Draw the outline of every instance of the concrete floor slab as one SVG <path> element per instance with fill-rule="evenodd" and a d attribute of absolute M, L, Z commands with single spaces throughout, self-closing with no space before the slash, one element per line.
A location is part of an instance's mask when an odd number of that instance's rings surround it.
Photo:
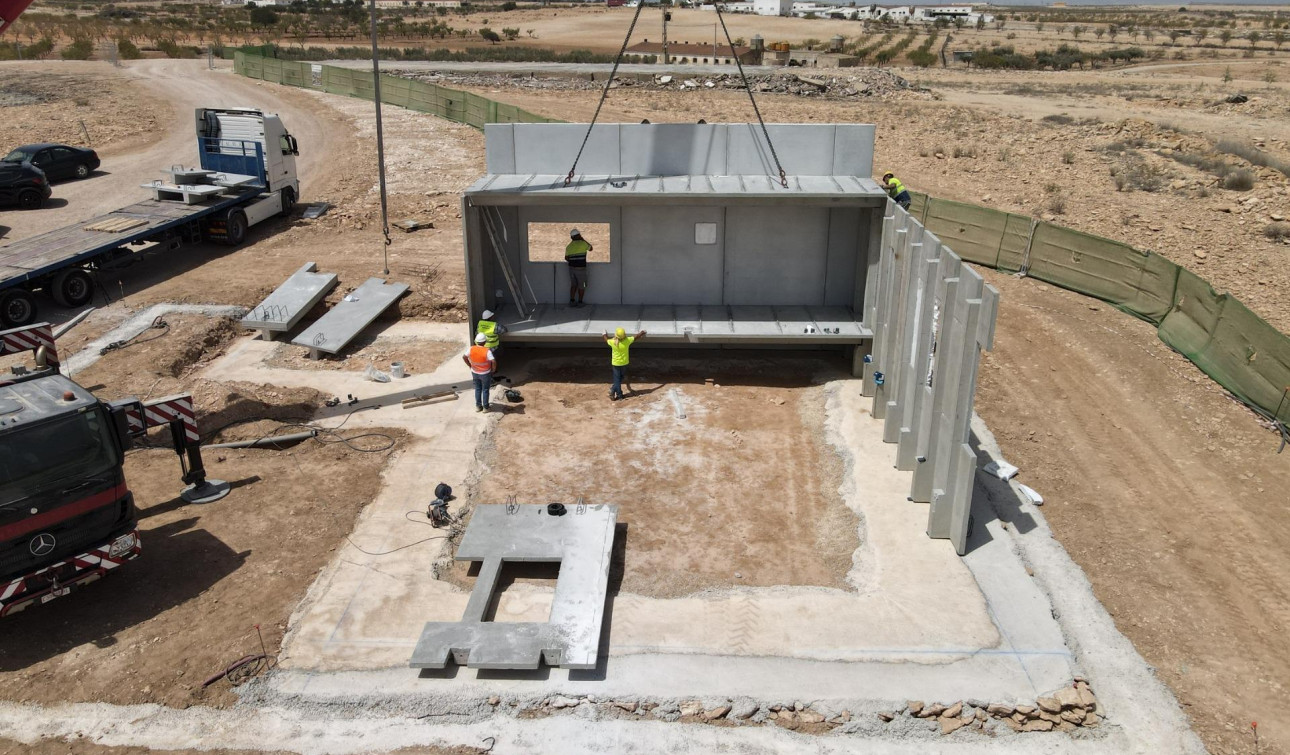
<path fill-rule="evenodd" d="M 559 688 L 646 694 L 746 694 L 752 688 L 769 695 L 827 697 L 841 700 L 873 697 L 1031 699 L 1068 682 L 1074 672 L 1071 658 L 1046 603 L 1003 538 L 986 539 L 967 561 L 957 557 L 949 545 L 925 537 L 926 505 L 908 502 L 909 474 L 894 469 L 894 448 L 882 442 L 882 425 L 870 418 L 856 380 L 840 380 L 830 389 L 826 433 L 847 458 L 842 497 L 863 522 L 846 590 L 817 587 L 740 588 L 667 600 L 623 593 L 611 596 L 605 620 L 606 656 L 592 672 L 553 670 L 542 679 L 496 680 L 469 669 L 454 673 L 463 693 L 501 688 L 532 693 Z M 390 405 L 355 414 L 349 425 L 406 427 L 416 435 L 386 472 L 386 486 L 293 616 L 275 684 L 292 695 L 338 693 L 372 670 L 404 667 L 427 621 L 457 621 L 466 609 L 469 593 L 433 576 L 447 554 L 437 532 L 408 523 L 408 512 L 423 512 L 433 484 L 442 481 L 463 490 L 474 470 L 475 449 L 489 431 L 488 415 L 475 414 L 468 398 L 409 412 Z M 246 340 L 209 369 L 220 378 L 312 386 L 336 393 L 335 379 L 361 381 L 361 377 L 254 366 L 261 342 Z M 529 585 L 497 609 L 510 621 L 540 621 L 551 597 Z M 379 688 L 417 692 L 414 673 L 382 672 Z M 413 377 L 428 384 L 448 382 L 464 371 L 451 360 L 433 374 Z M 359 381 L 354 390 L 375 385 Z"/>
<path fill-rule="evenodd" d="M 475 507 L 454 559 L 481 562 L 480 571 L 460 622 L 427 622 L 408 664 L 413 668 L 444 668 L 450 656 L 459 664 L 486 669 L 537 669 L 542 662 L 570 669 L 593 669 L 597 663 L 618 508 L 609 504 L 574 504 L 553 514 L 547 505 L 510 503 Z M 529 621 L 494 622 L 487 614 L 492 604 L 503 563 L 547 562 L 559 564 L 559 575 L 549 605 L 549 619 L 535 616 Z"/>

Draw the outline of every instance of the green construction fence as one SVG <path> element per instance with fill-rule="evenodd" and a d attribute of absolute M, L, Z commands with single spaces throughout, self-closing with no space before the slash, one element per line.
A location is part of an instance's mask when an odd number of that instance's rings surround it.
<path fill-rule="evenodd" d="M 1161 256 L 1119 242 L 999 210 L 912 193 L 911 214 L 966 261 L 1012 273 L 1021 273 L 1066 289 L 1097 298 L 1155 326 L 1161 340 L 1184 355 L 1235 396 L 1274 421 L 1290 424 L 1290 338 L 1259 318 L 1232 295 L 1217 293 L 1206 281 Z M 558 122 L 472 93 L 394 76 L 381 75 L 382 102 L 481 128 L 487 123 Z M 234 56 L 235 72 L 247 77 L 367 99 L 374 97 L 372 72 L 306 62 L 278 60 L 238 51 Z"/>
<path fill-rule="evenodd" d="M 1216 292 L 1205 280 L 1161 256 L 1115 241 L 1003 211 L 916 194 L 910 208 L 911 215 L 968 261 L 1012 273 L 1020 272 L 1053 285 L 1100 299 L 1155 326 L 1161 340 L 1194 362 L 1215 381 L 1262 414 L 1283 424 L 1290 423 L 1290 338 L 1259 318 L 1232 295 Z"/>
<path fill-rule="evenodd" d="M 381 74 L 381 102 L 433 115 L 481 129 L 488 123 L 503 123 L 558 122 L 511 105 L 470 93 L 430 83 Z M 234 55 L 234 72 L 250 78 L 372 100 L 374 88 L 372 72 L 303 61 L 289 61 L 237 51 Z"/>

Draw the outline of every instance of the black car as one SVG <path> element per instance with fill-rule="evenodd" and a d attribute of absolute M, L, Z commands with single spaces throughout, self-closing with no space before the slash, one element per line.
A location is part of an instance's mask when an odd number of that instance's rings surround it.
<path fill-rule="evenodd" d="M 25 163 L 12 163 L 0 161 L 0 205 L 17 205 L 22 209 L 39 209 L 52 192 L 48 179 L 40 169 Z"/>
<path fill-rule="evenodd" d="M 19 163 L 28 162 L 43 171 L 49 180 L 61 180 L 67 178 L 84 179 L 100 166 L 100 159 L 94 150 L 59 144 L 43 143 L 18 147 L 2 159 L 5 163 Z"/>

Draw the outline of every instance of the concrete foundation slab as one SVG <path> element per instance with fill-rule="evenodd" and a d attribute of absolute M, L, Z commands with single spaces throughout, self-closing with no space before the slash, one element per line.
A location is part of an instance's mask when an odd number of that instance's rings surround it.
<path fill-rule="evenodd" d="M 274 333 L 285 332 L 295 327 L 339 282 L 335 273 L 318 274 L 316 262 L 308 262 L 292 275 L 241 320 L 241 325 L 246 328 L 259 330 L 264 340 L 272 340 Z"/>
<path fill-rule="evenodd" d="M 408 284 L 388 284 L 380 278 L 369 278 L 325 315 L 292 340 L 293 344 L 308 348 L 311 358 L 317 358 L 322 352 L 333 354 L 340 352 L 352 339 L 409 290 Z"/>
<path fill-rule="evenodd" d="M 408 665 L 414 668 L 444 668 L 450 655 L 458 664 L 480 669 L 536 669 L 544 659 L 548 664 L 573 669 L 590 669 L 596 667 L 617 513 L 616 505 L 570 505 L 561 514 L 551 515 L 548 505 L 506 504 L 477 506 L 456 554 L 456 560 L 483 562 L 461 622 L 427 622 Z M 503 562 L 555 562 L 561 564 L 548 622 L 493 623 L 487 617 Z"/>

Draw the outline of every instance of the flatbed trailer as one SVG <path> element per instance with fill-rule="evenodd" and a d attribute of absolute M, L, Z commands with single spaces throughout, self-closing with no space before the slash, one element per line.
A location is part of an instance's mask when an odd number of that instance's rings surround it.
<path fill-rule="evenodd" d="M 232 245 L 241 244 L 249 227 L 292 209 L 299 192 L 294 163 L 295 139 L 284 131 L 277 117 L 246 109 L 199 109 L 196 114 L 201 168 L 171 167 L 169 182 L 161 180 L 142 185 L 155 196 L 99 216 L 0 247 L 0 323 L 10 328 L 31 324 L 38 315 L 34 292 L 43 290 L 62 306 L 81 306 L 93 297 L 95 272 L 143 251 L 172 250 L 186 244 L 206 240 Z"/>

